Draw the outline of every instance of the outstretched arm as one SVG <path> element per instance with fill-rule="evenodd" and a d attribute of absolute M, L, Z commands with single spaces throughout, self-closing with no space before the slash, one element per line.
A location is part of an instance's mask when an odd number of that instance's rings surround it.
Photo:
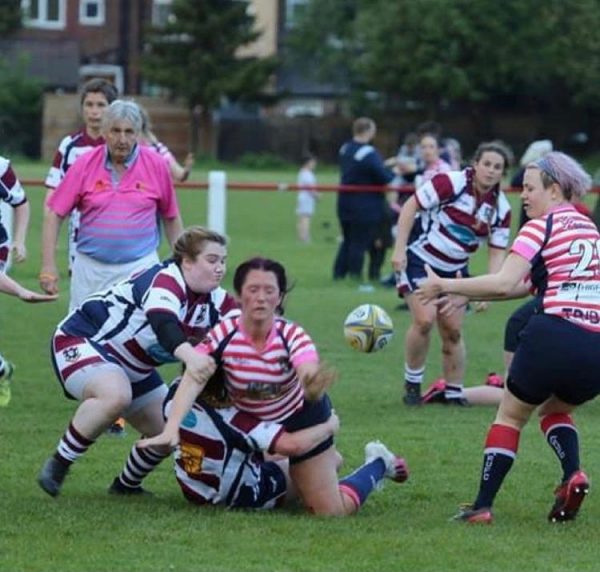
<path fill-rule="evenodd" d="M 504 262 L 500 271 L 495 274 L 488 274 L 471 278 L 460 278 L 452 279 L 439 277 L 427 266 L 427 278 L 420 286 L 416 293 L 419 299 L 425 303 L 432 301 L 441 294 L 460 294 L 473 299 L 506 299 L 511 298 L 514 291 L 518 289 L 531 268 L 530 263 L 519 255 L 511 253 Z"/>
<path fill-rule="evenodd" d="M 56 295 L 39 294 L 24 287 L 3 273 L 0 273 L 0 291 L 17 297 L 26 302 L 32 303 L 41 302 L 46 302 L 56 300 L 58 296 Z"/>
<path fill-rule="evenodd" d="M 171 450 L 175 448 L 179 442 L 179 427 L 182 421 L 191 408 L 194 402 L 203 389 L 207 381 L 198 382 L 186 372 L 183 376 L 175 393 L 167 421 L 162 433 L 153 437 L 139 440 L 137 444 L 140 448 L 155 447 L 161 449 L 165 448 Z"/>

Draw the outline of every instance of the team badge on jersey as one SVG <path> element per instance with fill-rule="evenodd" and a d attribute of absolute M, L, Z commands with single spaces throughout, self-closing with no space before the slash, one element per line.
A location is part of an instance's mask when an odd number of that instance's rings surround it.
<path fill-rule="evenodd" d="M 72 363 L 78 360 L 81 356 L 79 349 L 76 347 L 70 347 L 65 349 L 62 353 L 64 358 L 66 362 Z"/>
<path fill-rule="evenodd" d="M 202 471 L 202 464 L 205 454 L 204 449 L 200 446 L 189 443 L 190 442 L 180 441 L 180 461 L 185 472 L 189 475 L 200 475 Z"/>

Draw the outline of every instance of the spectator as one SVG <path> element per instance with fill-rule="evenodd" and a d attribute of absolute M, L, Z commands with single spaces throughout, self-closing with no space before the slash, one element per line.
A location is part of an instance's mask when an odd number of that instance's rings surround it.
<path fill-rule="evenodd" d="M 349 276 L 358 282 L 362 280 L 363 265 L 365 253 L 375 241 L 379 228 L 385 221 L 387 204 L 384 192 L 352 191 L 353 192 L 338 192 L 337 212 L 342 232 L 342 238 L 334 264 L 333 277 L 337 280 Z M 379 153 L 371 144 L 376 134 L 376 126 L 374 120 L 362 117 L 353 122 L 353 138 L 342 145 L 339 152 L 341 175 L 341 185 L 388 185 L 394 177 L 394 173 L 385 166 Z"/>
<path fill-rule="evenodd" d="M 317 182 L 314 172 L 317 162 L 314 155 L 307 153 L 302 159 L 302 163 L 297 178 L 297 183 L 298 187 L 296 212 L 297 218 L 297 232 L 298 240 L 305 243 L 310 242 L 310 227 L 311 219 L 314 214 L 316 201 L 319 197 L 318 193 L 315 189 Z"/>

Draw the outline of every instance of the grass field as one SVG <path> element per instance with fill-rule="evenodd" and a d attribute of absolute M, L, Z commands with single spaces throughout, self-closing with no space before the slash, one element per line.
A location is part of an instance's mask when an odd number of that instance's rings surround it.
<path fill-rule="evenodd" d="M 407 458 L 412 471 L 408 484 L 388 483 L 383 491 L 373 495 L 358 516 L 347 519 L 314 518 L 291 510 L 265 514 L 193 508 L 184 501 L 173 478 L 170 463 L 166 461 L 148 480 L 146 486 L 156 494 L 153 498 L 125 499 L 110 497 L 105 490 L 122 465 L 136 436 L 130 428 L 125 439 L 102 438 L 75 467 L 59 498 L 51 499 L 39 489 L 34 479 L 42 463 L 53 450 L 75 407 L 63 397 L 50 365 L 48 346 L 51 333 L 67 308 L 66 295 L 53 305 L 29 306 L 7 296 L 0 297 L 0 351 L 17 365 L 12 403 L 0 412 L 0 571 L 168 571 L 173 570 L 232 571 L 521 571 L 598 570 L 597 541 L 600 531 L 600 500 L 593 490 L 576 523 L 556 526 L 545 522 L 554 487 L 561 473 L 535 421 L 523 431 L 519 458 L 496 503 L 496 523 L 490 527 L 471 527 L 447 522 L 459 503 L 472 500 L 478 481 L 484 433 L 494 414 L 493 408 L 446 408 L 439 406 L 410 409 L 401 404 L 403 336 L 409 316 L 395 309 L 398 301 L 392 291 L 380 288 L 371 294 L 358 293 L 353 285 L 331 282 L 330 270 L 337 244 L 333 193 L 326 194 L 318 206 L 311 246 L 295 243 L 294 193 L 232 192 L 229 196 L 230 271 L 247 256 L 261 253 L 284 261 L 297 285 L 288 302 L 287 315 L 303 324 L 317 342 L 323 358 L 339 368 L 340 380 L 330 393 L 343 424 L 337 442 L 346 463 L 343 471 L 351 470 L 362 461 L 364 443 L 377 437 Z M 488 313 L 468 316 L 465 332 L 469 356 L 467 384 L 482 383 L 488 371 L 501 369 L 501 351 L 504 321 L 517 303 L 494 303 Z M 372 355 L 358 354 L 345 345 L 341 331 L 343 319 L 350 310 L 362 302 L 374 302 L 387 309 L 395 322 L 395 338 L 383 352 Z M 583 406 L 577 415 L 584 466 L 591 476 L 600 475 L 600 402 Z M 28 190 L 33 209 L 28 262 L 13 269 L 13 277 L 37 289 L 43 191 L 32 188 Z M 205 223 L 205 192 L 179 192 L 185 224 Z M 230 180 L 294 182 L 294 173 L 246 173 L 230 172 Z M 440 374 L 439 344 L 435 339 L 428 364 L 428 381 Z M 40 178 L 46 168 L 37 164 L 15 165 L 21 178 Z M 321 182 L 334 182 L 335 172 L 318 173 Z M 65 241 L 61 239 L 59 259 L 65 262 Z M 163 373 L 168 380 L 175 370 L 169 365 Z M 473 269 L 482 269 L 483 258 L 479 255 Z M 193 178 L 201 180 L 207 174 L 198 170 Z"/>

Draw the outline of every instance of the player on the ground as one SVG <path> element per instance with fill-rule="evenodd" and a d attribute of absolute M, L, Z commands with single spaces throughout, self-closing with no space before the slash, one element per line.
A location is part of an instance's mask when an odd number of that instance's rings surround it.
<path fill-rule="evenodd" d="M 223 374 L 228 395 L 238 409 L 263 421 L 281 423 L 290 433 L 328 421 L 331 414 L 331 403 L 325 391 L 335 379 L 335 373 L 320 365 L 317 350 L 307 333 L 298 325 L 281 317 L 282 305 L 288 290 L 287 275 L 282 265 L 270 259 L 254 258 L 239 265 L 234 275 L 234 288 L 241 302 L 241 315 L 223 321 L 208 333 L 203 343 L 195 347 L 198 353 L 212 356 Z M 355 513 L 380 481 L 387 476 L 399 482 L 406 480 L 408 473 L 404 460 L 392 454 L 381 443 L 372 443 L 368 450 L 366 463 L 338 483 L 337 470 L 339 459 L 332 437 L 327 437 L 307 452 L 290 458 L 290 478 L 306 508 L 315 514 L 343 516 Z M 147 442 L 154 446 L 175 446 L 179 441 L 179 427 L 206 382 L 199 383 L 186 371 L 176 393 L 167 424 L 162 434 Z"/>
<path fill-rule="evenodd" d="M 430 268 L 417 294 L 424 304 L 444 293 L 461 294 L 472 298 L 512 296 L 527 276 L 541 301 L 539 312 L 530 317 L 524 329 L 512 362 L 506 388 L 494 422 L 487 434 L 479 492 L 474 502 L 459 513 L 457 519 L 468 522 L 492 522 L 492 503 L 516 457 L 521 431 L 533 412 L 539 407 L 541 430 L 561 464 L 563 475 L 548 517 L 551 522 L 574 520 L 589 488 L 589 479 L 580 467 L 578 434 L 571 414 L 577 406 L 600 394 L 600 352 L 600 234 L 592 221 L 577 211 L 569 201 L 582 197 L 591 187 L 591 178 L 576 161 L 561 152 L 552 152 L 527 167 L 521 197 L 530 220 L 521 228 L 506 260 L 498 272 L 474 278 L 452 279 L 438 277 Z"/>

